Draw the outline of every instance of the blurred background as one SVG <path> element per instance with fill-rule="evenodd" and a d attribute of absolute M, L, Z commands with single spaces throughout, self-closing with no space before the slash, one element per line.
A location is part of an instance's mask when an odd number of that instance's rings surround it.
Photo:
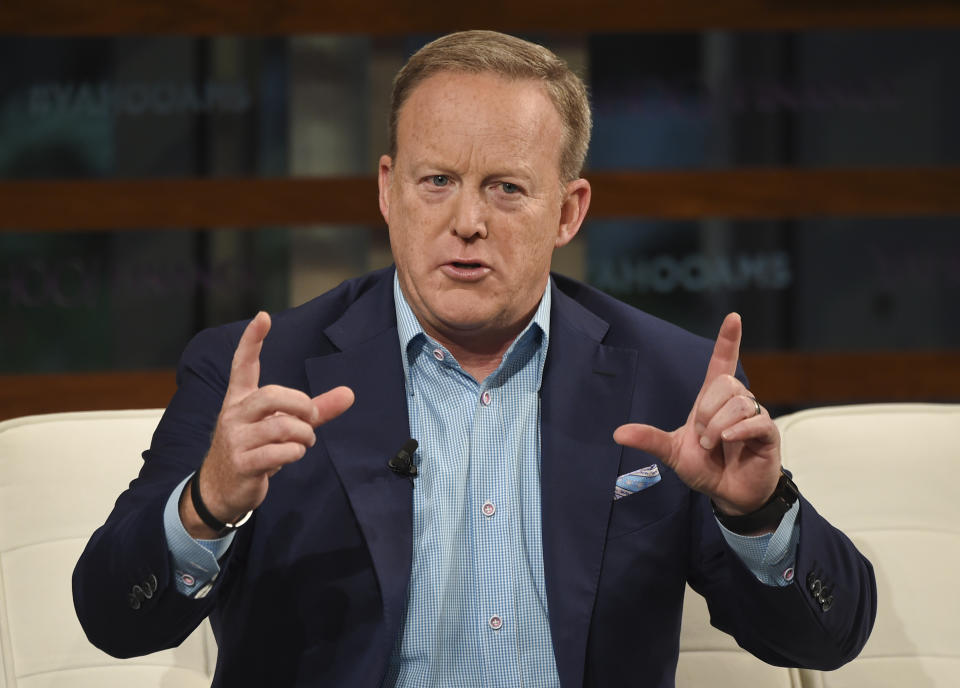
<path fill-rule="evenodd" d="M 376 208 L 376 161 L 386 148 L 391 78 L 411 53 L 442 32 L 475 27 L 502 29 L 545 44 L 567 60 L 589 85 L 596 123 L 585 175 L 594 184 L 594 204 L 579 237 L 556 255 L 555 269 L 710 338 L 727 312 L 737 310 L 745 317 L 744 362 L 756 392 L 775 414 L 826 403 L 909 400 L 960 402 L 960 6 L 953 2 L 806 2 L 779 0 L 702 1 L 579 4 L 568 2 L 452 8 L 374 0 L 349 9 L 305 2 L 105 0 L 86 8 L 56 0 L 6 0 L 0 15 L 0 419 L 47 411 L 164 406 L 174 387 L 173 371 L 186 341 L 205 327 L 299 304 L 348 278 L 391 263 L 386 228 Z"/>

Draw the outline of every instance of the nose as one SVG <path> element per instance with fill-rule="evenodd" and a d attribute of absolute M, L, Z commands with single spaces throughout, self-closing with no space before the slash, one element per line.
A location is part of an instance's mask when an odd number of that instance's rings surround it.
<path fill-rule="evenodd" d="M 464 189 L 458 196 L 455 202 L 454 213 L 452 219 L 451 231 L 466 242 L 476 239 L 484 239 L 488 235 L 486 204 L 480 194 L 475 191 L 471 192 Z"/>

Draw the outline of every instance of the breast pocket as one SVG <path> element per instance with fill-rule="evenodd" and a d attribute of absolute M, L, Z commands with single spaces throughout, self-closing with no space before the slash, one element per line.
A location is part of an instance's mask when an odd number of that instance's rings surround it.
<path fill-rule="evenodd" d="M 607 537 L 610 540 L 632 533 L 655 523 L 681 509 L 687 504 L 688 490 L 679 480 L 675 479 L 663 479 L 659 482 L 631 495 L 620 498 L 613 503 Z"/>

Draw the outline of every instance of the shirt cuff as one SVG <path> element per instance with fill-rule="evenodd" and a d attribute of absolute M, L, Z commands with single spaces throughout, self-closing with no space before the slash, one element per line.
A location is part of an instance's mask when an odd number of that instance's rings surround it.
<path fill-rule="evenodd" d="M 799 524 L 797 520 L 800 504 L 798 499 L 783 516 L 778 527 L 773 533 L 757 536 L 747 536 L 734 533 L 726 528 L 717 520 L 721 532 L 730 547 L 760 582 L 770 586 L 786 586 L 793 582 L 797 549 L 799 538 Z"/>
<path fill-rule="evenodd" d="M 196 540 L 185 530 L 179 515 L 179 501 L 186 484 L 193 477 L 192 472 L 174 489 L 166 504 L 163 515 L 165 536 L 171 559 L 175 586 L 179 593 L 185 596 L 199 599 L 206 596 L 220 572 L 219 560 L 227 551 L 235 536 L 234 531 L 221 538 L 210 540 Z"/>

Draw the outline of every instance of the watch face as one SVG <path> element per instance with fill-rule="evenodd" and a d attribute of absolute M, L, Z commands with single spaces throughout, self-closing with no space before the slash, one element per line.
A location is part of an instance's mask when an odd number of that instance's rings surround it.
<path fill-rule="evenodd" d="M 796 485 L 789 476 L 782 472 L 775 494 L 790 507 L 799 497 L 799 491 Z"/>

